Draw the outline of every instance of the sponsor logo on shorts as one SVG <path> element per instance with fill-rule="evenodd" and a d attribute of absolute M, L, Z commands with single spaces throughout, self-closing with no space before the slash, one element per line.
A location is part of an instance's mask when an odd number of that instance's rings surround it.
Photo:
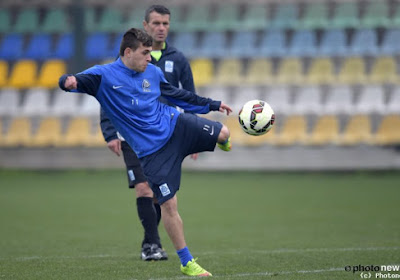
<path fill-rule="evenodd" d="M 128 174 L 130 181 L 134 181 L 135 180 L 135 176 L 133 170 L 128 170 Z"/>
<path fill-rule="evenodd" d="M 168 183 L 165 183 L 161 185 L 160 184 L 159 188 L 161 192 L 162 196 L 166 196 L 170 194 L 171 192 L 167 184 Z"/>

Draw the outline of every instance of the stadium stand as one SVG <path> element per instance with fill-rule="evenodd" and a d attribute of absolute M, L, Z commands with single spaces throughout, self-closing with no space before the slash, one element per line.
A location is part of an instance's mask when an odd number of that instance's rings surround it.
<path fill-rule="evenodd" d="M 220 3 L 216 8 L 216 15 L 214 19 L 212 20 L 210 24 L 212 25 L 214 30 L 219 31 L 223 31 L 234 30 L 238 24 L 240 9 L 239 11 L 239 6 L 235 4 L 229 5 L 227 5 L 223 3 Z"/>
<path fill-rule="evenodd" d="M 2 39 L 0 47 L 0 59 L 3 59 L 8 61 L 12 61 L 21 58 L 23 53 L 23 49 L 24 39 L 22 35 L 14 33 L 9 33 L 11 34 L 5 34 Z"/>
<path fill-rule="evenodd" d="M 350 146 L 361 144 L 370 144 L 372 140 L 372 128 L 371 121 L 368 115 L 355 115 L 351 116 L 346 125 L 342 134 L 338 136 L 337 142 L 339 145 Z"/>
<path fill-rule="evenodd" d="M 400 87 L 396 87 L 392 92 L 389 101 L 385 110 L 385 113 L 388 114 L 400 114 Z"/>
<path fill-rule="evenodd" d="M 24 117 L 17 117 L 13 119 L 8 130 L 6 131 L 2 144 L 7 147 L 12 147 L 29 146 L 31 142 L 32 135 L 31 130 L 31 122 L 30 118 Z"/>
<path fill-rule="evenodd" d="M 20 114 L 27 117 L 40 116 L 44 116 L 48 114 L 49 109 L 50 97 L 49 93 L 46 89 L 40 88 L 30 88 L 26 93 L 26 95 L 20 108 L 21 109 Z"/>
<path fill-rule="evenodd" d="M 262 3 L 249 3 L 246 7 L 246 9 L 241 20 L 233 25 L 233 27 L 242 30 L 252 31 L 259 30 L 264 30 L 268 27 L 269 23 L 268 9 L 266 5 Z"/>
<path fill-rule="evenodd" d="M 190 64 L 191 64 L 192 72 L 195 84 L 197 87 L 201 87 L 207 85 L 209 85 L 213 79 L 214 74 L 213 63 L 210 59 L 206 58 L 198 58 L 200 59 L 196 59 L 192 60 Z"/>
<path fill-rule="evenodd" d="M 4 117 L 5 116 L 14 116 L 18 114 L 19 112 L 19 106 L 21 98 L 21 94 L 15 89 L 11 88 L 3 88 L 0 93 L 0 116 Z"/>
<path fill-rule="evenodd" d="M 25 8 L 17 14 L 16 22 L 13 26 L 13 32 L 18 33 L 34 33 L 38 31 L 36 30 L 40 30 L 39 27 L 39 12 L 34 8 Z"/>
<path fill-rule="evenodd" d="M 318 114 L 322 113 L 322 96 L 319 87 L 315 86 L 304 86 L 299 89 L 296 94 L 295 102 L 292 107 L 292 114 L 306 115 L 307 114 Z"/>
<path fill-rule="evenodd" d="M 349 86 L 341 85 L 343 86 L 337 86 L 331 87 L 326 99 L 325 104 L 324 102 L 322 111 L 326 114 L 333 114 L 337 115 L 344 114 L 352 114 L 354 110 L 353 93 Z"/>
<path fill-rule="evenodd" d="M 34 60 L 18 60 L 14 65 L 9 78 L 8 86 L 13 87 L 19 89 L 25 89 L 36 86 L 37 74 L 38 63 Z"/>
<path fill-rule="evenodd" d="M 4 33 L 9 32 L 10 29 L 11 31 L 11 17 L 10 13 L 8 9 L 1 9 L 0 12 L 0 33 Z"/>
<path fill-rule="evenodd" d="M 0 60 L 0 88 L 2 88 L 6 86 L 8 78 L 9 68 L 8 63 L 6 61 Z"/>
<path fill-rule="evenodd" d="M 91 124 L 89 119 L 84 117 L 73 117 L 69 122 L 66 131 L 62 136 L 62 140 L 59 142 L 61 146 L 66 147 L 70 147 L 83 146 L 90 145 L 91 137 Z M 99 110 L 97 113 L 99 114 Z"/>
<path fill-rule="evenodd" d="M 332 18 L 328 27 L 334 29 L 357 28 L 360 26 L 359 14 L 358 1 L 336 1 L 334 10 Z"/>
<path fill-rule="evenodd" d="M 335 80 L 334 71 L 334 66 L 330 58 L 317 58 L 312 61 L 312 62 L 309 70 L 305 78 L 307 83 L 313 85 L 320 85 L 333 84 Z"/>
<path fill-rule="evenodd" d="M 274 144 L 280 146 L 285 146 L 299 144 L 303 144 L 306 139 L 307 139 L 308 127 L 307 119 L 302 115 L 289 115 L 285 120 L 280 131 L 276 136 Z"/>
<path fill-rule="evenodd" d="M 269 59 L 265 58 L 256 58 L 251 60 L 250 60 L 245 72 L 244 77 L 243 83 L 247 85 L 259 86 L 264 85 L 273 84 L 274 75 L 272 67 L 272 63 Z"/>
<path fill-rule="evenodd" d="M 304 143 L 307 145 L 312 145 L 316 146 L 332 144 L 336 142 L 339 134 L 339 122 L 338 118 L 334 115 L 323 115 L 317 119 L 316 123 L 312 129 L 311 133 L 307 137 Z"/>
<path fill-rule="evenodd" d="M 337 82 L 341 84 L 350 84 L 348 85 L 362 84 L 366 83 L 367 80 L 366 75 L 366 69 L 365 62 L 362 58 L 358 57 L 349 57 L 344 60 L 337 76 Z"/>
<path fill-rule="evenodd" d="M 52 117 L 46 117 L 42 119 L 36 132 L 32 137 L 31 144 L 34 147 L 54 147 L 58 146 L 61 142 L 63 137 L 62 136 L 62 125 L 60 119 Z"/>
<path fill-rule="evenodd" d="M 269 29 L 264 32 L 260 45 L 259 43 L 259 48 L 255 48 L 258 49 L 255 53 L 259 55 L 259 56 L 272 57 L 284 57 L 288 51 L 287 52 L 286 37 L 285 32 L 282 30 L 275 30 Z"/>
<path fill-rule="evenodd" d="M 291 95 L 290 87 L 285 85 L 282 85 L 278 86 L 269 86 L 266 92 L 266 97 L 262 100 L 266 100 L 271 106 L 274 110 L 274 112 L 278 115 L 283 115 L 281 114 L 287 115 L 292 113 L 292 99 Z"/>
<path fill-rule="evenodd" d="M 400 125 L 400 116 L 398 115 L 386 115 L 388 116 L 384 116 L 376 132 L 373 136 L 373 140 L 374 144 L 381 145 L 396 145 L 400 144 L 400 130 L 398 129 Z"/>
<path fill-rule="evenodd" d="M 346 34 L 344 30 L 340 29 L 333 29 L 331 30 L 326 30 L 323 35 L 318 51 L 318 55 L 322 56 L 335 57 L 342 57 L 347 55 L 347 51 L 348 51 L 347 47 Z"/>
<path fill-rule="evenodd" d="M 279 65 L 276 77 L 276 82 L 280 84 L 299 85 L 303 84 L 304 83 L 303 64 L 301 59 L 297 58 L 284 58 Z"/>
<path fill-rule="evenodd" d="M 55 7 L 48 10 L 44 17 L 43 22 L 41 26 L 41 31 L 44 33 L 49 33 L 53 34 L 62 33 L 66 33 L 71 31 L 71 28 L 69 20 L 65 10 L 64 9 Z"/>
<path fill-rule="evenodd" d="M 67 67 L 64 61 L 60 60 L 47 60 L 42 64 L 41 69 L 38 75 L 38 80 L 37 84 L 39 87 L 50 88 L 48 89 L 58 87 L 58 80 L 60 76 L 66 73 L 67 73 Z"/>
<path fill-rule="evenodd" d="M 383 57 L 377 57 L 375 60 L 370 73 L 368 76 L 368 82 L 374 84 L 395 84 L 399 82 L 399 76 L 397 72 L 397 62 L 391 57 L 385 57 L 381 56 Z"/>
<path fill-rule="evenodd" d="M 270 25 L 271 28 L 282 29 L 292 29 L 296 28 L 299 24 L 299 6 L 294 3 L 279 3 L 276 11 L 274 15 L 271 20 Z"/>
<path fill-rule="evenodd" d="M 300 30 L 296 32 L 295 33 L 288 49 L 288 55 L 298 57 L 296 56 L 305 57 L 312 57 L 316 55 L 317 54 L 316 37 L 314 32 L 307 30 Z"/>
<path fill-rule="evenodd" d="M 228 48 L 227 53 L 228 56 L 236 58 L 245 58 L 254 57 L 252 56 L 257 52 L 256 45 L 257 36 L 256 32 L 246 31 L 243 31 L 239 32 L 235 32 L 233 36 L 232 41 Z"/>
<path fill-rule="evenodd" d="M 304 16 L 302 17 L 298 26 L 298 28 L 311 29 L 324 29 L 328 27 L 329 25 L 329 16 L 328 18 L 329 13 L 327 5 L 327 3 L 323 2 L 318 2 L 316 3 L 312 2 L 308 2 L 310 3 L 306 3 L 306 7 L 305 9 Z"/>
<path fill-rule="evenodd" d="M 227 59 L 221 60 L 216 69 L 214 83 L 217 84 L 228 86 L 239 86 L 242 82 L 242 64 L 239 59 L 230 58 L 232 59 Z"/>
<path fill-rule="evenodd" d="M 79 98 L 80 96 L 79 94 L 71 93 L 67 93 L 63 91 L 60 89 L 56 89 L 53 93 L 54 97 L 54 101 L 52 105 L 50 105 L 49 111 L 49 115 L 52 116 L 62 117 L 65 116 L 72 116 L 77 115 L 78 111 Z"/>
<path fill-rule="evenodd" d="M 24 51 L 23 57 L 27 59 L 39 60 L 40 61 L 48 58 L 51 54 L 51 49 L 52 43 L 51 36 L 47 34 L 35 33 L 37 34 L 33 34 L 30 40 L 25 52 Z"/>
<path fill-rule="evenodd" d="M 400 30 L 398 29 L 390 29 L 385 32 L 382 44 L 379 51 L 381 55 L 395 56 L 400 54 Z"/>
<path fill-rule="evenodd" d="M 360 23 L 363 28 L 368 28 L 389 27 L 390 25 L 389 12 L 389 8 L 386 2 L 384 1 L 369 1 L 371 2 L 366 2 L 366 10 L 364 14 L 361 19 Z"/>
<path fill-rule="evenodd" d="M 380 114 L 384 114 L 386 105 L 385 102 L 385 96 L 383 87 L 379 85 L 364 85 L 361 92 L 358 100 L 355 105 L 355 112 L 359 114 L 370 114 L 375 113 Z"/>

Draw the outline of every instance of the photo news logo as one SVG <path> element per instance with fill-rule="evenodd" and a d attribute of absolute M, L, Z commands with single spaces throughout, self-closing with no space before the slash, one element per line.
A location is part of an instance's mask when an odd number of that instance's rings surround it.
<path fill-rule="evenodd" d="M 359 264 L 361 265 L 351 266 L 349 265 L 344 268 L 346 272 L 352 272 L 353 274 L 358 273 L 360 273 L 360 278 L 367 279 L 371 278 L 382 279 L 400 279 L 400 265 L 369 265 L 367 266 Z"/>

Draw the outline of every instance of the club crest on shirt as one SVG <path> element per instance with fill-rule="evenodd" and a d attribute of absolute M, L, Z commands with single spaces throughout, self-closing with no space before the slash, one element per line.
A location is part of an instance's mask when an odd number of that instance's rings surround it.
<path fill-rule="evenodd" d="M 169 60 L 166 60 L 165 63 L 165 72 L 173 73 L 171 72 L 173 72 L 174 62 Z"/>
<path fill-rule="evenodd" d="M 144 79 L 142 83 L 142 89 L 144 92 L 148 92 L 152 91 L 150 89 L 150 84 L 148 80 Z"/>

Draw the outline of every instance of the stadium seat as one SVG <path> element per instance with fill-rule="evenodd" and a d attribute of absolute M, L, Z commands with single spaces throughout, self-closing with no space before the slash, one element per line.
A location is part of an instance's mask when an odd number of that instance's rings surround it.
<path fill-rule="evenodd" d="M 8 88 L 3 88 L 0 92 L 0 116 L 13 116 L 19 114 L 19 105 L 21 97 L 21 95 L 16 89 Z"/>
<path fill-rule="evenodd" d="M 23 56 L 24 58 L 28 59 L 39 60 L 43 60 L 49 58 L 51 55 L 52 40 L 50 36 L 51 35 L 46 34 L 36 33 L 37 34 L 33 34 L 30 40 L 26 50 Z"/>
<path fill-rule="evenodd" d="M 373 113 L 384 114 L 386 105 L 385 104 L 385 95 L 382 86 L 374 85 L 365 85 L 361 91 L 358 101 L 356 101 L 355 112 L 359 114 L 369 114 Z"/>
<path fill-rule="evenodd" d="M 206 57 L 211 59 L 214 58 L 222 58 L 226 57 L 226 39 L 225 34 L 224 32 L 210 31 L 211 32 L 206 32 L 203 39 L 200 43 L 198 48 L 198 52 L 197 56 L 200 57 Z"/>
<path fill-rule="evenodd" d="M 183 28 L 183 15 L 181 5 L 177 4 L 179 5 L 169 5 L 168 8 L 169 9 L 171 14 L 170 29 L 171 32 L 180 32 Z M 144 10 L 140 13 L 142 13 L 142 21 L 143 19 L 143 13 L 144 15 Z"/>
<path fill-rule="evenodd" d="M 6 61 L 0 60 L 0 88 L 2 88 L 6 86 L 7 85 L 9 69 L 8 64 Z"/>
<path fill-rule="evenodd" d="M 400 116 L 398 115 L 386 115 L 388 116 L 384 116 L 380 124 L 379 125 L 377 130 L 373 136 L 373 143 L 377 145 L 399 145 L 400 143 L 400 130 L 398 129 L 400 126 Z"/>
<path fill-rule="evenodd" d="M 77 112 L 79 116 L 92 117 L 98 117 L 100 113 L 100 105 L 99 103 L 94 97 L 87 94 L 83 94 L 82 99 L 78 107 L 78 112 Z"/>
<path fill-rule="evenodd" d="M 396 4 L 394 8 L 394 13 L 391 18 L 391 23 L 390 23 L 392 28 L 399 28 L 400 26 L 400 7 L 399 3 Z"/>
<path fill-rule="evenodd" d="M 16 34 L 10 33 L 12 34 L 5 34 L 2 38 L 0 48 L 0 59 L 3 59 L 9 61 L 18 59 L 22 57 L 24 40 L 22 35 L 20 34 Z"/>
<path fill-rule="evenodd" d="M 29 117 L 38 116 L 42 116 L 48 114 L 50 105 L 50 97 L 49 93 L 46 89 L 38 88 L 30 88 L 26 93 L 25 97 L 21 106 L 21 115 Z"/>
<path fill-rule="evenodd" d="M 242 82 L 242 76 L 243 78 L 242 72 L 243 70 L 241 61 L 238 59 L 224 59 L 226 60 L 221 60 L 217 66 L 214 82 L 216 84 L 228 86 L 240 85 Z"/>
<path fill-rule="evenodd" d="M 284 30 L 274 30 L 268 29 L 263 34 L 263 36 L 260 44 L 258 50 L 256 50 L 255 54 L 259 54 L 260 56 L 271 57 L 284 57 L 286 56 L 288 51 L 286 45 L 286 38 Z"/>
<path fill-rule="evenodd" d="M 85 50 L 85 57 L 89 60 L 98 60 L 105 59 L 109 54 L 109 38 L 108 34 L 104 33 L 96 32 L 98 33 L 93 33 L 88 36 L 86 41 Z"/>
<path fill-rule="evenodd" d="M 186 57 L 190 58 L 197 55 L 198 52 L 197 47 L 198 45 L 196 41 L 197 37 L 195 33 L 191 32 L 180 32 L 176 34 L 173 45 L 175 47 L 183 53 Z"/>
<path fill-rule="evenodd" d="M 287 115 L 292 113 L 292 108 L 291 95 L 292 95 L 289 87 L 285 85 L 280 85 L 282 86 L 274 86 L 268 87 L 266 97 L 262 97 L 262 99 L 266 101 L 270 104 L 274 111 L 276 115 L 280 115 L 285 114 Z"/>
<path fill-rule="evenodd" d="M 394 58 L 390 57 L 377 57 L 375 60 L 371 70 L 371 72 L 368 76 L 368 81 L 369 83 L 380 84 L 398 84 L 399 80 L 399 76 L 397 72 L 397 64 Z"/>
<path fill-rule="evenodd" d="M 343 133 L 339 135 L 337 142 L 340 145 L 348 146 L 352 145 L 365 144 L 370 144 L 372 139 L 372 127 L 370 117 L 367 115 L 355 115 L 351 116 L 345 126 Z"/>
<path fill-rule="evenodd" d="M 338 83 L 343 84 L 347 84 L 351 85 L 358 84 L 364 84 L 366 81 L 366 71 L 365 62 L 362 58 L 356 57 L 351 57 L 353 58 L 348 58 L 344 60 L 343 64 L 341 67 L 337 76 L 337 79 Z"/>
<path fill-rule="evenodd" d="M 305 57 L 313 57 L 317 55 L 316 38 L 315 34 L 313 31 L 305 30 L 300 30 L 296 32 L 295 32 L 292 38 L 292 40 L 288 48 L 288 55 L 298 57 L 296 56 Z"/>
<path fill-rule="evenodd" d="M 278 3 L 276 11 L 271 20 L 270 25 L 271 28 L 282 29 L 292 29 L 297 27 L 299 23 L 298 17 L 299 13 L 299 8 L 297 4 L 293 3 Z"/>
<path fill-rule="evenodd" d="M 280 84 L 299 85 L 304 83 L 304 79 L 302 62 L 300 59 L 296 58 L 288 58 L 281 60 L 281 61 L 278 67 L 278 69 L 276 77 L 276 82 Z"/>
<path fill-rule="evenodd" d="M 249 85 L 267 85 L 273 83 L 274 79 L 274 76 L 272 68 L 272 63 L 269 59 L 265 58 L 256 58 L 249 61 L 249 64 L 246 70 L 244 77 L 243 83 Z"/>
<path fill-rule="evenodd" d="M 24 89 L 36 86 L 36 82 L 37 70 L 38 67 L 36 61 L 32 60 L 18 60 L 14 65 L 12 71 L 10 75 L 8 86 L 13 87 L 19 89 Z"/>
<path fill-rule="evenodd" d="M 231 102 L 231 106 L 234 112 L 239 112 L 245 103 L 251 100 L 260 99 L 260 93 L 259 89 L 253 86 L 239 86 L 235 88 L 234 95 L 233 94 L 234 99 L 232 103 Z"/>
<path fill-rule="evenodd" d="M 235 32 L 233 35 L 232 41 L 227 51 L 228 55 L 231 57 L 242 58 L 246 58 L 253 57 L 257 50 L 256 49 L 257 36 L 256 32 L 248 31 L 238 31 L 240 32 Z"/>
<path fill-rule="evenodd" d="M 197 87 L 199 87 L 204 86 L 210 84 L 214 76 L 213 63 L 210 59 L 204 58 L 198 58 L 200 59 L 195 59 L 191 61 L 191 65 L 194 82 Z"/>
<path fill-rule="evenodd" d="M 24 8 L 18 12 L 15 24 L 14 23 L 12 31 L 16 33 L 33 33 L 38 31 L 39 29 L 39 15 L 38 11 L 34 8 Z"/>
<path fill-rule="evenodd" d="M 233 104 L 234 99 L 233 95 L 228 87 L 224 86 L 214 85 L 210 85 L 205 88 L 202 96 L 214 99 L 215 100 L 221 100 L 225 102 L 227 104 Z M 221 117 L 221 114 L 216 113 L 218 117 Z"/>
<path fill-rule="evenodd" d="M 302 87 L 297 91 L 295 101 L 292 107 L 293 114 L 318 114 L 322 113 L 322 94 L 319 88 L 315 86 L 306 86 Z"/>
<path fill-rule="evenodd" d="M 0 33 L 5 33 L 10 31 L 11 29 L 11 15 L 9 10 L 5 8 L 2 8 L 0 11 Z"/>
<path fill-rule="evenodd" d="M 31 145 L 35 147 L 44 147 L 59 146 L 62 141 L 62 127 L 61 120 L 57 118 L 51 117 L 46 117 L 42 119 L 36 132 L 32 137 Z"/>
<path fill-rule="evenodd" d="M 390 24 L 389 11 L 389 7 L 385 1 L 369 1 L 371 2 L 366 2 L 366 10 L 360 21 L 362 29 L 363 28 L 369 28 L 388 27 Z"/>
<path fill-rule="evenodd" d="M 218 31 L 222 31 L 235 30 L 238 24 L 239 14 L 239 7 L 237 4 L 233 3 L 221 3 L 216 6 L 216 15 L 214 20 L 211 20 L 211 24 L 213 25 L 213 30 Z"/>
<path fill-rule="evenodd" d="M 377 34 L 374 30 L 370 29 L 360 29 L 355 32 L 355 33 L 349 47 L 348 54 L 351 56 L 375 56 L 379 54 L 378 41 Z"/>
<path fill-rule="evenodd" d="M 71 31 L 70 22 L 69 22 L 67 14 L 65 10 L 61 8 L 51 8 L 51 9 L 47 11 L 43 20 L 43 24 L 41 26 L 41 31 L 45 33 L 64 33 L 69 32 Z"/>
<path fill-rule="evenodd" d="M 343 86 L 335 86 L 331 87 L 326 99 L 326 102 L 324 103 L 322 111 L 326 114 L 352 114 L 354 111 L 353 93 L 350 87 L 342 85 Z"/>
<path fill-rule="evenodd" d="M 120 10 L 119 9 L 107 7 L 108 8 L 104 9 L 100 16 L 100 18 L 97 24 L 97 28 L 96 28 L 98 32 L 121 32 L 124 28 L 123 22 L 123 18 Z"/>
<path fill-rule="evenodd" d="M 70 120 L 66 132 L 62 135 L 62 139 L 60 142 L 60 146 L 67 147 L 85 146 L 90 144 L 91 138 L 91 123 L 88 118 L 80 117 L 75 117 Z"/>
<path fill-rule="evenodd" d="M 189 6 L 183 31 L 206 31 L 213 30 L 213 26 L 209 23 L 211 22 L 210 16 L 211 14 L 210 5 L 206 4 L 198 4 L 200 3 L 192 5 Z"/>
<path fill-rule="evenodd" d="M 3 126 L 1 118 L 0 121 L 0 147 L 1 147 L 4 145 L 3 140 L 4 142 L 3 137 L 4 139 L 3 132 Z"/>
<path fill-rule="evenodd" d="M 348 51 L 347 47 L 346 34 L 344 30 L 338 29 L 334 29 L 330 30 L 326 30 L 323 34 L 323 35 L 320 46 L 318 49 L 318 55 L 322 56 L 326 56 L 333 57 L 333 56 L 340 57 L 346 56 Z"/>
<path fill-rule="evenodd" d="M 334 29 L 359 28 L 360 24 L 358 8 L 358 2 L 354 1 L 336 1 L 333 15 L 330 24 L 327 26 Z"/>
<path fill-rule="evenodd" d="M 63 33 L 59 38 L 56 43 L 56 45 L 51 57 L 56 59 L 60 59 L 67 60 L 71 58 L 73 53 L 74 47 L 74 38 L 72 34 L 70 33 Z"/>
<path fill-rule="evenodd" d="M 84 17 L 85 31 L 89 33 L 95 32 L 97 29 L 96 16 L 96 12 L 94 8 L 92 7 L 86 7 L 84 13 Z M 134 27 L 133 25 L 132 27 Z"/>
<path fill-rule="evenodd" d="M 387 29 L 385 33 L 382 44 L 379 51 L 381 56 L 382 55 L 392 56 L 399 55 L 400 53 L 400 29 Z"/>
<path fill-rule="evenodd" d="M 257 3 L 247 3 L 242 19 L 235 25 L 237 29 L 242 30 L 253 31 L 260 30 L 264 30 L 268 27 L 269 23 L 268 14 L 268 9 L 266 5 L 265 4 Z"/>
<path fill-rule="evenodd" d="M 78 110 L 78 104 L 80 96 L 80 94 L 74 93 L 68 93 L 60 89 L 56 89 L 53 94 L 54 96 L 54 101 L 49 110 L 49 115 L 54 116 L 60 117 L 65 116 L 72 116 L 77 114 Z"/>
<path fill-rule="evenodd" d="M 385 112 L 387 114 L 400 114 L 400 87 L 396 87 L 392 92 L 389 100 L 386 107 Z"/>
<path fill-rule="evenodd" d="M 302 115 L 290 115 L 284 121 L 281 129 L 276 136 L 275 143 L 273 144 L 280 146 L 285 146 L 297 144 L 303 144 L 307 137 L 308 132 L 308 128 L 307 119 Z"/>
<path fill-rule="evenodd" d="M 323 115 L 317 119 L 315 124 L 307 138 L 304 143 L 307 145 L 316 145 L 314 146 L 333 144 L 337 141 L 339 133 L 339 123 L 338 118 L 334 115 Z"/>
<path fill-rule="evenodd" d="M 66 73 L 67 73 L 67 69 L 66 64 L 64 61 L 60 60 L 48 60 L 43 63 L 38 78 L 38 86 L 40 87 L 49 88 L 53 88 L 58 87 L 58 83 L 59 77 Z"/>
<path fill-rule="evenodd" d="M 328 11 L 327 3 L 323 2 L 319 3 L 311 2 L 306 4 L 304 15 L 300 20 L 299 23 L 298 28 L 311 29 L 325 29 L 329 26 Z"/>
<path fill-rule="evenodd" d="M 312 60 L 310 68 L 306 76 L 306 81 L 308 84 L 315 85 L 320 85 L 333 84 L 335 80 L 334 71 L 334 66 L 332 60 L 328 58 L 317 58 Z"/>
<path fill-rule="evenodd" d="M 31 129 L 31 123 L 30 118 L 21 117 L 17 117 L 13 119 L 12 120 L 10 126 L 8 130 L 4 135 L 3 142 L 3 146 L 11 147 L 28 146 L 30 145 L 32 136 Z"/>
<path fill-rule="evenodd" d="M 90 140 L 88 144 L 86 145 L 89 147 L 105 147 L 107 146 L 107 142 L 104 139 L 100 126 L 97 126 L 95 133 L 90 135 Z"/>

